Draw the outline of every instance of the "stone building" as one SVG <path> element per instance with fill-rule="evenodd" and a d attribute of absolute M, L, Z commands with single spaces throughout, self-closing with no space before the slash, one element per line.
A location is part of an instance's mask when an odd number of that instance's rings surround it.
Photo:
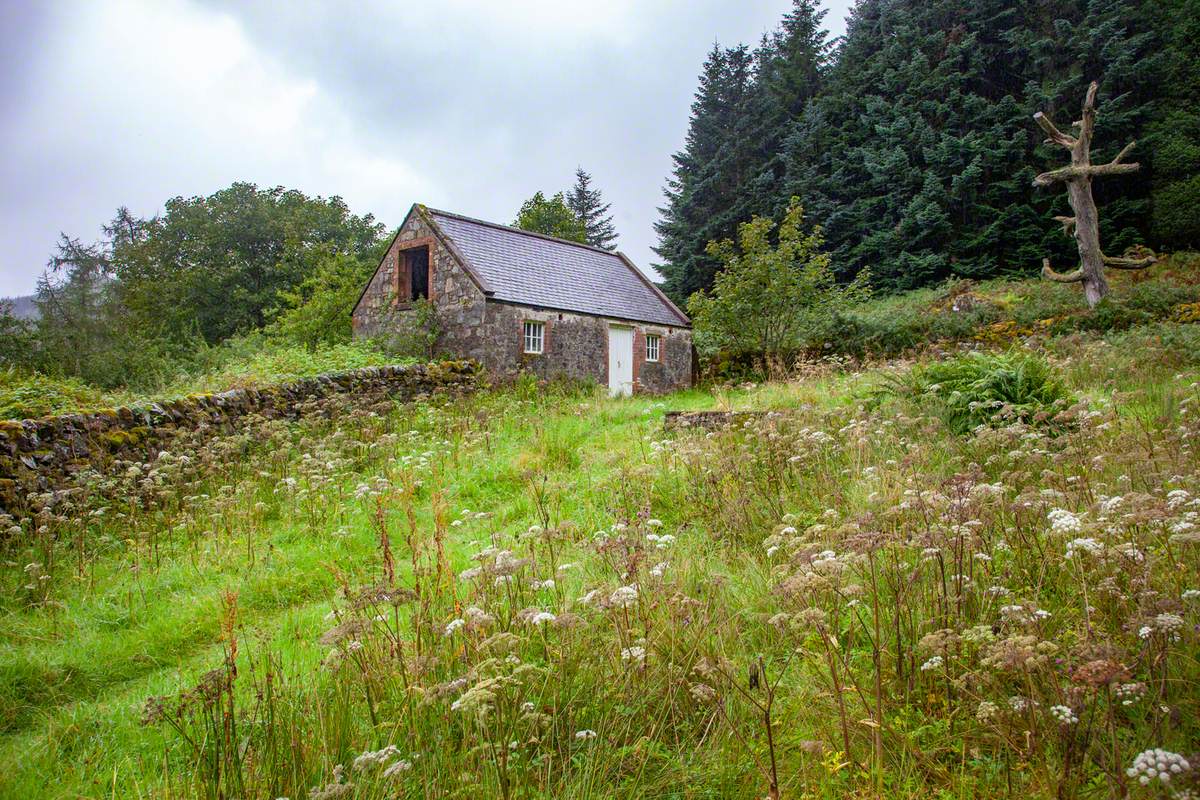
<path fill-rule="evenodd" d="M 521 372 L 595 380 L 617 395 L 666 392 L 692 385 L 693 351 L 689 319 L 622 254 L 416 205 L 409 212 L 352 312 L 355 337 L 386 336 L 412 320 L 423 298 L 434 311 L 438 334 L 433 351 L 476 360 L 493 373 L 504 375 Z"/>

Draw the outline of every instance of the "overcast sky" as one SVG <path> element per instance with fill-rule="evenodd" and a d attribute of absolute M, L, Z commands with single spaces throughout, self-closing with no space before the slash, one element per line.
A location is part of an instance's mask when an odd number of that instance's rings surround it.
<path fill-rule="evenodd" d="M 296 188 L 312 195 L 341 195 L 355 213 L 370 213 L 394 228 L 413 201 L 508 224 L 523 200 L 539 189 L 549 193 L 570 187 L 576 165 L 585 167 L 612 205 L 621 248 L 644 268 L 652 263 L 653 228 L 672 154 L 682 146 L 699 68 L 712 44 L 756 43 L 790 7 L 790 0 L 642 0 L 449 0 L 395 3 L 242 2 L 209 0 L 49 3 L 0 1 L 0 296 L 31 293 L 61 231 L 92 241 L 120 204 L 149 217 L 171 196 L 207 195 L 237 180 Z M 828 27 L 841 34 L 849 0 L 826 0 Z"/>

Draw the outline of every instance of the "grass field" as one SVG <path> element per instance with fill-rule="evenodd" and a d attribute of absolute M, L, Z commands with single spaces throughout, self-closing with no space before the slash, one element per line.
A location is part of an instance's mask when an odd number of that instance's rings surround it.
<path fill-rule="evenodd" d="M 170 453 L 50 501 L 39 519 L 8 537 L 0 667 L 0 796 L 17 798 L 766 797 L 1164 796 L 1194 783 L 1200 707 L 1200 481 L 1197 355 L 1178 349 L 1168 323 L 1104 338 L 1079 334 L 1050 341 L 1046 356 L 1056 391 L 1030 406 L 1003 402 L 980 413 L 1009 415 L 977 428 L 961 424 L 963 399 L 899 362 L 847 373 L 817 369 L 806 380 L 614 402 L 589 391 L 526 385 L 433 403 L 360 409 L 344 404 L 296 424 L 260 421 L 187 457 Z M 663 433 L 665 410 L 711 408 L 772 411 L 726 431 Z M 1135 757 L 1154 747 L 1181 757 L 1166 781 Z"/>

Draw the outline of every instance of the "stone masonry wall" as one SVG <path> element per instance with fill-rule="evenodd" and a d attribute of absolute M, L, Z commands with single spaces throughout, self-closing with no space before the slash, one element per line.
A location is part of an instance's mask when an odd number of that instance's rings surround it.
<path fill-rule="evenodd" d="M 144 459 L 166 448 L 179 433 L 200 429 L 233 430 L 240 418 L 253 414 L 268 418 L 297 418 L 311 401 L 334 395 L 351 395 L 356 403 L 366 404 L 388 398 L 408 400 L 439 391 L 467 391 L 478 383 L 479 367 L 471 362 L 449 361 L 425 365 L 373 367 L 328 374 L 263 388 L 238 389 L 211 395 L 196 395 L 142 406 L 46 417 L 41 419 L 0 421 L 0 512 L 21 516 L 28 494 L 53 490 L 75 473 L 88 468 L 103 472 L 115 460 Z"/>
<path fill-rule="evenodd" d="M 634 328 L 634 375 L 636 392 L 663 393 L 689 387 L 692 381 L 691 333 L 688 329 L 638 323 L 568 312 L 546 310 L 489 300 L 419 212 L 412 214 L 400 230 L 352 316 L 355 336 L 380 336 L 397 329 L 410 306 L 395 291 L 397 269 L 402 269 L 399 253 L 413 242 L 426 242 L 430 246 L 431 294 L 440 333 L 434 348 L 435 353 L 474 360 L 499 377 L 528 371 L 544 378 L 559 376 L 608 384 L 608 326 L 613 323 Z M 523 321 L 536 320 L 546 323 L 545 353 L 538 355 L 523 354 Z M 660 362 L 645 362 L 645 336 L 648 332 L 662 336 Z"/>
<path fill-rule="evenodd" d="M 481 345 L 470 336 L 470 329 L 482 321 L 484 310 L 484 295 L 430 226 L 418 213 L 413 213 L 399 232 L 370 282 L 352 317 L 354 334 L 358 337 L 386 336 L 396 324 L 397 319 L 411 309 L 403 290 L 397 296 L 397 270 L 403 271 L 400 253 L 415 242 L 425 242 L 430 248 L 430 294 L 446 344 L 439 349 L 472 359 L 471 352 Z M 400 284 L 405 287 L 408 275 L 400 275 Z"/>
<path fill-rule="evenodd" d="M 624 325 L 634 329 L 634 362 L 635 392 L 657 394 L 690 387 L 692 374 L 691 334 L 689 330 L 566 312 L 559 312 L 497 302 L 488 302 L 482 329 L 489 344 L 487 351 L 476 358 L 490 370 L 501 375 L 530 372 L 544 378 L 559 376 L 582 380 L 594 380 L 603 385 L 608 384 L 608 330 L 611 325 Z M 545 324 L 544 353 L 537 355 L 523 353 L 523 327 L 524 321 L 539 321 Z M 660 357 L 658 363 L 645 361 L 645 336 L 648 332 L 661 336 Z"/>

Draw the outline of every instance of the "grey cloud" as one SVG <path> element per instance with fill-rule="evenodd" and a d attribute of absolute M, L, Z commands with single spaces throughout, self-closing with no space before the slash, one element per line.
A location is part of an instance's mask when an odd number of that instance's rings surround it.
<path fill-rule="evenodd" d="M 755 43 L 791 5 L 785 0 L 616 5 L 612 9 L 582 3 L 577 14 L 557 4 L 488 7 L 486 14 L 458 3 L 347 10 L 339 3 L 246 4 L 229 0 L 178 4 L 179 14 L 196 14 L 237 29 L 267 77 L 317 89 L 297 125 L 329 129 L 298 131 L 284 126 L 244 145 L 215 129 L 197 130 L 184 105 L 160 98 L 148 109 L 119 84 L 89 89 L 112 96 L 81 98 L 72 90 L 79 64 L 60 64 L 48 48 L 88 39 L 75 14 L 6 14 L 1 53 L 14 42 L 37 42 L 13 68 L 22 80 L 0 82 L 0 129 L 0 175 L 6 190 L 0 202 L 0 235 L 7 246 L 0 260 L 0 295 L 30 291 L 60 229 L 88 239 L 121 203 L 148 214 L 170 195 L 213 192 L 236 178 L 289 185 L 314 193 L 343 195 L 357 213 L 372 212 L 389 225 L 397 224 L 410 202 L 419 201 L 506 223 L 532 191 L 568 189 L 576 164 L 586 167 L 613 206 L 623 249 L 644 268 L 652 263 L 653 225 L 672 153 L 681 146 L 699 67 L 713 41 Z M 83 101 L 90 118 L 75 118 L 49 138 L 31 128 L 57 107 L 69 111 Z M 840 30 L 846 0 L 838 0 L 827 22 Z M 229 125 L 240 125 L 235 105 Z"/>

